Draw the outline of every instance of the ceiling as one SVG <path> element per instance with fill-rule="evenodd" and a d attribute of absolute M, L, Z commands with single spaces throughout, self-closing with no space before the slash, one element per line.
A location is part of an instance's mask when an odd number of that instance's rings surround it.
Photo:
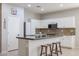
<path fill-rule="evenodd" d="M 68 9 L 77 8 L 79 7 L 79 3 L 61 3 L 63 4 L 59 3 L 15 3 L 17 4 L 13 4 L 15 5 L 23 7 L 30 11 L 38 14 L 42 14 L 46 13 L 59 11 Z M 32 6 L 30 7 L 26 6 L 29 4 Z M 42 8 L 45 10 L 41 11 L 41 9 Z"/>

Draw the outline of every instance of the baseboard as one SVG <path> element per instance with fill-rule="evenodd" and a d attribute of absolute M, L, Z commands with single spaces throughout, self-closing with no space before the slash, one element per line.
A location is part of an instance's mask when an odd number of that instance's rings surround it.
<path fill-rule="evenodd" d="M 17 50 L 19 49 L 14 49 L 7 52 L 11 52 Z"/>
<path fill-rule="evenodd" d="M 79 49 L 79 47 L 70 47 L 62 46 L 62 48 L 73 49 Z"/>
<path fill-rule="evenodd" d="M 61 46 L 63 47 L 61 48 L 72 49 L 72 47 Z"/>
<path fill-rule="evenodd" d="M 7 51 L 2 51 L 1 54 L 2 55 L 6 54 L 7 56 Z"/>
<path fill-rule="evenodd" d="M 10 52 L 11 52 L 19 49 L 12 49 L 14 50 L 6 51 L 1 51 L 0 55 L 1 54 L 2 55 L 6 55 L 7 57 L 7 53 Z"/>
<path fill-rule="evenodd" d="M 79 49 L 79 47 L 74 47 L 77 49 Z"/>

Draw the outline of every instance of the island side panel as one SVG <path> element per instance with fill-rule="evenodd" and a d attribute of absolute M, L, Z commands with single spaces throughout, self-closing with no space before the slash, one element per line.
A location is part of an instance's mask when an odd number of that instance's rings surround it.
<path fill-rule="evenodd" d="M 67 46 L 67 47 L 73 47 L 74 46 L 74 42 L 72 40 L 74 39 L 75 40 L 75 38 L 71 39 L 71 37 L 69 37 L 69 39 L 65 37 L 52 37 L 52 38 L 46 38 L 46 39 L 35 39 L 35 40 L 29 40 L 28 38 L 27 39 L 19 39 L 19 52 L 21 56 L 40 56 L 41 45 L 50 44 L 54 42 L 57 42 L 57 41 L 59 42 L 60 40 L 62 47 L 66 47 Z M 67 43 L 63 43 L 63 41 Z M 68 41 L 70 41 L 68 42 Z M 67 42 L 66 42 L 67 41 Z M 49 50 L 48 51 L 49 51 Z"/>
<path fill-rule="evenodd" d="M 18 42 L 19 46 L 19 55 L 22 56 L 29 56 L 29 40 L 21 39 L 17 40 L 20 42 Z"/>

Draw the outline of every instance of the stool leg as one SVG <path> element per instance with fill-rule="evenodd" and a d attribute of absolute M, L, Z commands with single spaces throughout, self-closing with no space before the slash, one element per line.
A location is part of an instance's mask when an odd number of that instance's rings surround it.
<path fill-rule="evenodd" d="M 50 45 L 50 57 L 51 55 L 51 49 L 52 49 Z"/>
<path fill-rule="evenodd" d="M 41 45 L 41 52 L 40 56 L 42 56 L 43 47 Z"/>
<path fill-rule="evenodd" d="M 58 57 L 58 52 L 57 43 L 56 45 L 55 52 L 57 55 Z"/>
<path fill-rule="evenodd" d="M 46 57 L 47 55 L 47 48 L 46 46 L 45 51 Z"/>
<path fill-rule="evenodd" d="M 59 45 L 60 53 L 62 54 L 61 46 L 60 42 Z"/>
<path fill-rule="evenodd" d="M 51 51 L 51 57 L 53 52 L 54 46 L 54 44 L 52 44 Z"/>

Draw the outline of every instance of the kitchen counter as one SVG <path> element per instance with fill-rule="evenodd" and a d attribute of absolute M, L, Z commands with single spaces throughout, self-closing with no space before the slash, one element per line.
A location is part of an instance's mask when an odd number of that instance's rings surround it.
<path fill-rule="evenodd" d="M 33 35 L 34 36 L 28 35 L 30 36 L 23 37 L 19 36 L 15 38 L 21 39 L 30 40 L 36 40 L 47 39 L 51 38 L 62 37 L 60 36 L 53 36 L 41 37 L 37 37 Z"/>
<path fill-rule="evenodd" d="M 60 41 L 62 45 L 62 46 L 67 47 L 71 47 L 71 48 L 75 47 L 75 42 L 74 44 L 75 40 L 75 36 L 63 36 L 65 37 L 61 36 L 56 36 L 48 37 L 50 36 L 38 38 L 34 36 L 28 36 L 24 37 L 15 37 L 18 38 L 18 43 L 19 47 L 18 45 L 19 49 L 19 55 L 22 56 L 39 56 L 40 54 L 40 47 L 41 45 L 50 44 L 54 42 Z"/>

